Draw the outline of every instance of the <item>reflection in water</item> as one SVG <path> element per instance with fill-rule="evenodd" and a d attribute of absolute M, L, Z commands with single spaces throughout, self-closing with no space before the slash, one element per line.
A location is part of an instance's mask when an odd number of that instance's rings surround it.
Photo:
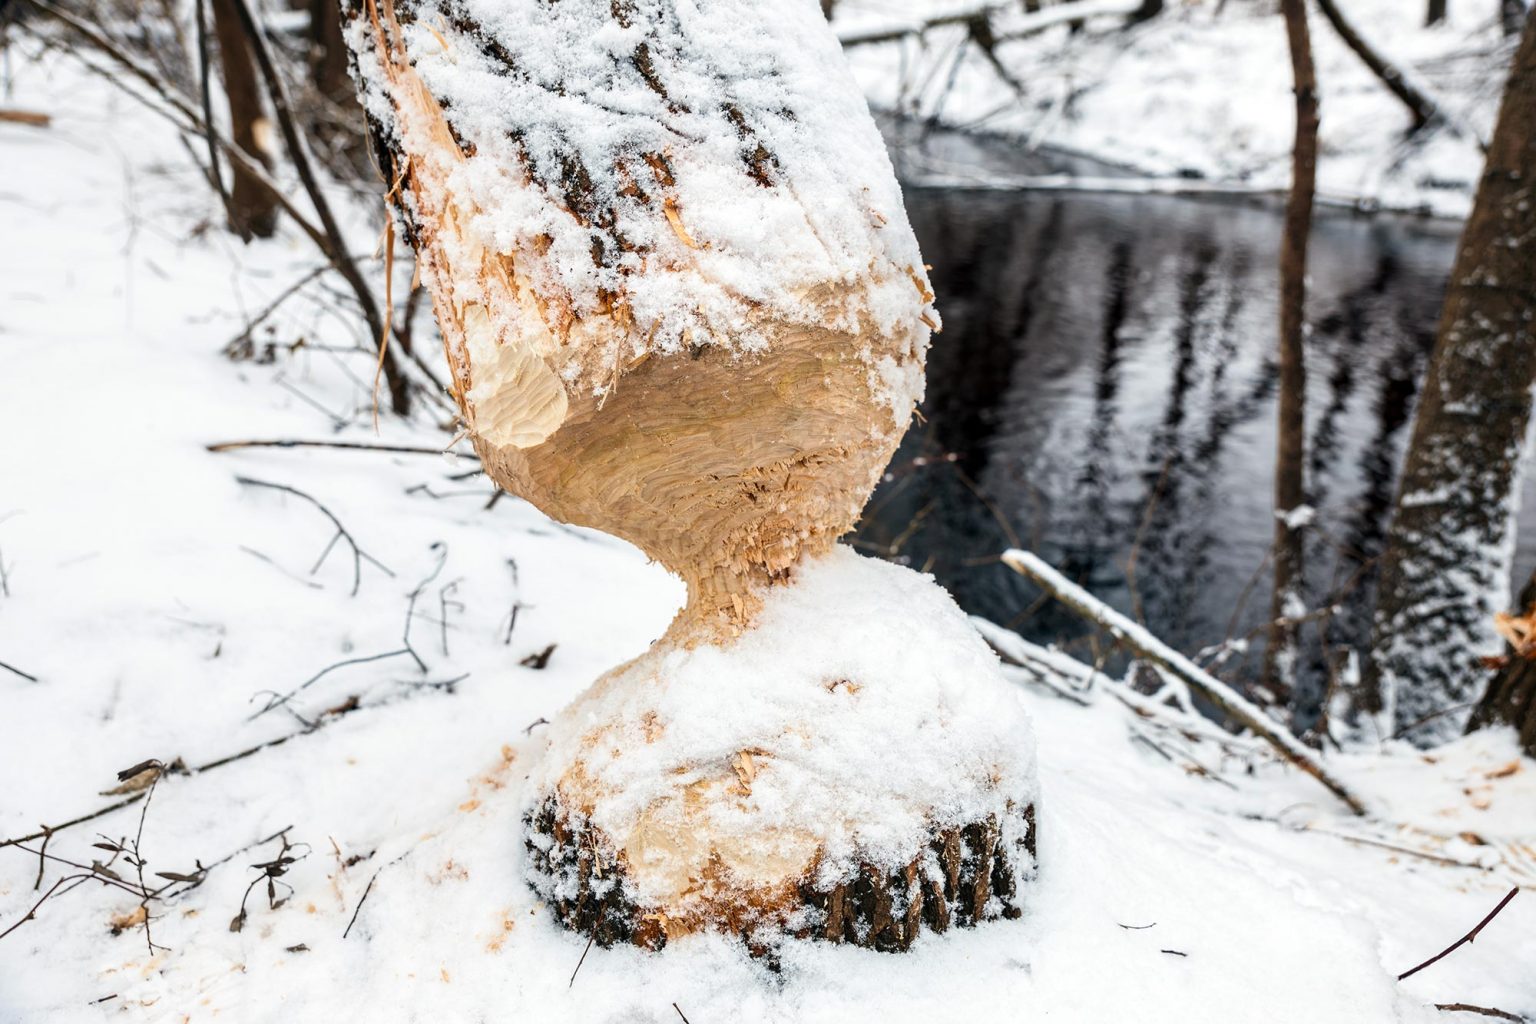
<path fill-rule="evenodd" d="M 1275 343 L 1279 216 L 1271 209 L 1173 198 L 907 188 L 909 212 L 929 262 L 945 326 L 930 355 L 928 399 L 859 530 L 857 543 L 935 573 L 966 608 L 1046 641 L 1081 636 L 1081 625 L 994 561 L 1015 536 L 1121 610 L 1140 615 L 1165 639 L 1190 652 L 1259 627 L 1267 610 L 1276 386 Z M 1357 644 L 1367 621 L 1371 564 L 1380 549 L 1416 390 L 1431 345 L 1456 226 L 1324 216 L 1314 228 L 1309 306 L 1309 495 L 1319 514 L 1309 551 L 1309 584 L 1315 603 L 1340 594 L 1343 609 L 1327 626 L 1330 645 Z M 1325 672 L 1321 646 L 1312 653 L 1314 698 Z"/>

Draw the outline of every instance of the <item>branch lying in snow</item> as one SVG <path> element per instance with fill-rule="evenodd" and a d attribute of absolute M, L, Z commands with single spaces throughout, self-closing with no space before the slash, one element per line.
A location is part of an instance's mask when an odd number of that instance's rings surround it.
<path fill-rule="evenodd" d="M 1520 888 L 1516 886 L 1474 927 L 1465 935 L 1444 950 L 1420 964 L 1398 976 L 1397 980 L 1402 981 L 1444 958 L 1463 945 L 1472 943 L 1481 931 L 1518 895 Z"/>
<path fill-rule="evenodd" d="M 390 445 L 338 441 L 290 439 L 241 440 L 211 443 L 204 446 L 208 452 L 218 453 L 251 448 L 319 448 L 366 451 L 401 454 L 446 455 L 478 461 L 479 457 L 475 454 L 454 452 L 451 448 L 438 449 L 429 447 Z"/>
<path fill-rule="evenodd" d="M 328 508 L 312 496 L 292 486 L 237 475 L 236 481 L 243 485 L 273 489 L 299 497 L 309 502 L 329 520 L 336 531 L 309 572 L 311 576 L 321 568 L 338 541 L 344 540 L 351 549 L 354 573 L 354 580 L 350 596 L 356 596 L 360 588 L 361 564 L 364 559 L 389 576 L 394 577 L 395 573 L 378 560 L 361 549 L 351 534 Z"/>
<path fill-rule="evenodd" d="M 1524 1016 L 1495 1008 L 1485 1007 L 1464 1003 L 1449 1003 L 1447 1004 L 1435 1004 L 1436 1009 L 1449 1012 L 1471 1013 L 1516 1022 L 1520 1024 L 1528 1020 Z"/>
<path fill-rule="evenodd" d="M 913 36 L 919 36 L 934 28 L 972 23 L 998 13 L 1012 12 L 1018 8 L 1015 2 L 968 6 L 934 15 L 919 21 L 903 21 L 839 35 L 839 40 L 845 48 L 900 40 Z M 1024 37 L 1063 23 L 1080 21 L 1090 17 L 1112 15 L 1129 15 L 1142 7 L 1142 0 L 1090 0 L 1086 2 L 1054 6 L 1013 20 L 1006 32 L 995 34 L 994 41 L 999 43 Z"/>
<path fill-rule="evenodd" d="M 20 677 L 34 683 L 40 682 L 38 677 L 23 671 L 8 663 L 0 661 L 0 670 L 4 670 Z"/>
<path fill-rule="evenodd" d="M 1279 756 L 1313 777 L 1358 815 L 1367 814 L 1365 804 L 1322 766 L 1312 751 L 1228 686 L 1197 667 L 1183 655 L 1161 643 L 1145 629 L 1099 601 L 1030 552 L 1012 548 L 1001 556 L 1005 566 L 1031 579 L 1073 611 L 1106 630 L 1133 651 L 1138 658 L 1177 677 L 1274 748 Z"/>

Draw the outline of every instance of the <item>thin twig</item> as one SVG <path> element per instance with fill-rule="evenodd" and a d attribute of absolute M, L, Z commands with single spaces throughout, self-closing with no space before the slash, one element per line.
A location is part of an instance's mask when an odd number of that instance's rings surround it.
<path fill-rule="evenodd" d="M 1519 894 L 1520 888 L 1516 886 L 1474 927 L 1468 933 L 1434 956 L 1398 976 L 1399 981 L 1404 980 L 1444 958 L 1463 945 L 1472 943 L 1480 932 Z"/>
<path fill-rule="evenodd" d="M 1 660 L 0 662 L 0 669 L 8 671 L 35 684 L 41 681 L 37 677 Z"/>
<path fill-rule="evenodd" d="M 1440 1011 L 1472 1013 L 1504 1020 L 1513 1021 L 1523 1024 L 1527 1018 L 1517 1014 L 1495 1008 L 1485 1007 L 1464 1003 L 1454 1003 L 1438 1004 L 1434 1005 Z"/>
<path fill-rule="evenodd" d="M 373 874 L 357 904 L 342 937 L 343 939 L 347 938 L 358 917 L 363 905 L 367 898 L 382 868 Z"/>
<path fill-rule="evenodd" d="M 321 448 L 405 454 L 435 455 L 439 456 L 448 455 L 478 461 L 478 456 L 472 453 L 460 453 L 447 449 L 426 447 L 376 444 L 356 442 L 298 439 L 273 439 L 269 440 L 240 440 L 211 443 L 204 446 L 207 451 L 217 453 L 250 448 Z"/>
<path fill-rule="evenodd" d="M 354 573 L 354 580 L 350 596 L 356 596 L 360 588 L 361 564 L 364 559 L 392 578 L 395 573 L 360 547 L 351 534 L 331 511 L 316 498 L 290 485 L 260 480 L 243 476 L 236 476 L 237 482 L 243 485 L 268 488 L 297 496 L 309 502 L 331 522 L 336 531 L 309 573 L 312 577 L 321 567 L 338 540 L 345 540 L 351 549 Z"/>

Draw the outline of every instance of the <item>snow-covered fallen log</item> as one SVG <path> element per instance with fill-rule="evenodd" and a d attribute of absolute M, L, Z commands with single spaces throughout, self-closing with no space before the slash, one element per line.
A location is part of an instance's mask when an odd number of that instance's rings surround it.
<path fill-rule="evenodd" d="M 1358 815 L 1368 814 L 1366 804 L 1322 765 L 1316 754 L 1230 687 L 1195 665 L 1185 656 L 1162 643 L 1147 630 L 1089 594 L 1031 552 L 1011 548 L 1002 557 L 1005 566 L 1029 578 L 1070 609 L 1109 632 L 1141 659 L 1174 675 L 1235 720 L 1271 745 L 1282 758 L 1313 777 Z"/>

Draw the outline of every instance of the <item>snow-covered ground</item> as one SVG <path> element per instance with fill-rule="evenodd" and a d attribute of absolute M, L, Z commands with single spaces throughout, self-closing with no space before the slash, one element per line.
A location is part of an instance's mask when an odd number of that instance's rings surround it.
<path fill-rule="evenodd" d="M 329 294 L 312 288 L 280 308 L 256 340 L 275 342 L 273 363 L 231 363 L 220 352 L 251 316 L 314 266 L 313 253 L 293 233 L 244 249 L 216 227 L 215 206 L 169 129 L 137 106 L 59 60 L 19 64 L 11 105 L 55 114 L 51 129 L 0 124 L 0 537 L 0 661 L 35 678 L 0 669 L 0 843 L 122 801 L 115 773 L 150 758 L 185 764 L 141 801 L 51 835 L 45 853 L 84 866 L 114 858 L 95 844 L 137 840 L 151 884 L 159 871 L 193 877 L 153 904 L 147 934 L 127 893 L 90 882 L 27 910 L 73 867 L 39 857 L 42 839 L 0 848 L 0 932 L 1 1011 L 3 1024 L 84 1021 L 751 1021 L 1015 1019 L 1075 1022 L 1465 1021 L 1433 1004 L 1468 1003 L 1536 1016 L 1536 893 L 1518 896 L 1473 944 L 1399 985 L 1394 977 L 1465 934 L 1513 886 L 1536 887 L 1536 767 L 1505 733 L 1486 733 L 1425 755 L 1396 745 L 1331 761 L 1379 810 L 1378 820 L 1357 822 L 1310 779 L 1265 762 L 1251 775 L 1231 763 L 1221 784 L 1131 738 L 1136 720 L 1101 693 L 1082 706 L 1020 681 L 1019 697 L 1035 719 L 1042 779 L 1040 875 L 1022 920 L 921 940 L 912 954 L 890 955 L 812 943 L 787 946 L 776 974 L 724 938 L 689 937 L 659 954 L 593 948 L 554 925 L 525 883 L 519 821 L 550 718 L 601 672 L 647 647 L 681 603 L 681 587 L 624 543 L 554 524 L 515 499 L 496 503 L 468 457 L 323 449 L 205 450 L 208 443 L 249 438 L 302 438 L 449 448 L 453 425 L 430 412 L 370 429 L 370 359 Z M 335 530 L 305 498 L 238 478 L 297 488 L 325 505 L 369 557 L 355 562 L 343 541 L 312 571 Z M 137 880 L 120 854 L 110 869 Z"/>
<path fill-rule="evenodd" d="M 1267 0 L 1170 0 L 1163 15 L 1128 30 L 1121 15 L 1096 17 L 1076 36 L 1063 24 L 997 45 L 996 54 L 1011 83 L 966 37 L 964 26 L 943 26 L 903 41 L 850 47 L 854 72 L 876 109 L 901 112 L 954 127 L 993 132 L 1043 146 L 1087 154 L 1149 175 L 1193 178 L 1262 190 L 1286 187 L 1295 114 L 1285 28 L 1276 4 Z M 1312 6 L 1310 19 L 1321 105 L 1318 187 L 1324 197 L 1464 217 L 1483 166 L 1478 140 L 1489 137 L 1513 41 L 1500 33 L 1498 0 L 1452 0 L 1447 23 L 1425 29 L 1423 0 L 1340 0 L 1338 5 L 1365 39 L 1438 100 L 1457 129 L 1428 131 L 1407 139 L 1410 115 Z M 977 0 L 838 0 L 833 26 L 846 38 L 983 5 Z M 999 40 L 1041 18 L 998 3 L 992 29 Z M 976 176 L 973 168 L 933 164 L 926 174 L 946 181 Z M 1083 9 L 1114 8 L 1115 3 L 1092 0 Z M 1044 16 L 1062 10 L 1046 3 Z"/>

